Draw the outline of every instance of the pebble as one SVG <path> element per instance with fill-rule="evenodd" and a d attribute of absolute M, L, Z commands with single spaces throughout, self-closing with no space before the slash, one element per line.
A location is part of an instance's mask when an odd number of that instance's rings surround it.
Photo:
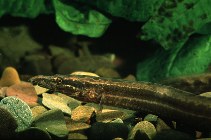
<path fill-rule="evenodd" d="M 71 75 L 80 75 L 89 76 L 98 77 L 100 76 L 96 74 L 91 72 L 79 71 L 74 71 L 76 72 L 72 72 Z"/>
<path fill-rule="evenodd" d="M 88 139 L 95 140 L 110 140 L 116 138 L 120 138 L 127 139 L 129 129 L 128 129 L 127 125 L 126 125 L 122 123 L 105 123 L 98 122 L 94 123 L 91 127 L 88 132 Z"/>
<path fill-rule="evenodd" d="M 0 98 L 2 98 L 6 97 L 6 91 L 8 87 L 0 87 Z"/>
<path fill-rule="evenodd" d="M 32 126 L 37 127 L 41 129 L 45 130 L 51 134 L 52 134 L 60 138 L 63 138 L 67 136 L 69 131 L 68 130 L 66 126 L 66 122 L 65 121 L 64 116 L 61 110 L 57 109 L 52 109 L 54 110 L 50 110 L 40 115 L 35 118 L 32 124 Z"/>
<path fill-rule="evenodd" d="M 62 98 L 67 104 L 68 107 L 72 109 L 73 109 L 79 106 L 80 104 L 81 106 L 81 101 L 79 101 L 64 94 L 60 93 L 58 93 L 58 96 Z"/>
<path fill-rule="evenodd" d="M 100 114 L 101 113 L 106 113 L 108 111 L 120 111 L 118 112 L 113 112 L 114 114 L 113 113 L 114 117 L 116 116 L 115 115 L 119 114 L 119 115 L 115 117 L 117 117 L 121 118 L 123 120 L 130 119 L 128 118 L 133 118 L 135 113 L 135 111 L 121 108 L 110 106 L 105 105 L 101 105 L 94 103 L 88 103 L 84 106 L 90 106 L 94 108 L 95 108 L 96 112 L 97 110 L 97 115 L 101 115 Z M 99 121 L 102 121 L 103 121 L 103 119 L 102 117 L 105 115 L 102 114 L 102 115 L 103 116 L 101 117 L 99 117 Z M 121 113 L 119 112 L 123 112 L 123 114 L 121 117 Z M 108 118 L 110 117 L 106 117 L 106 115 L 104 118 Z M 107 115 L 109 115 L 108 113 Z M 100 119 L 102 118 L 102 119 L 102 120 Z M 111 115 L 110 116 L 111 118 Z"/>
<path fill-rule="evenodd" d="M 134 75 L 130 74 L 128 75 L 124 78 L 124 80 L 135 81 L 136 81 L 136 77 Z"/>
<path fill-rule="evenodd" d="M 95 72 L 96 74 L 102 77 L 113 78 L 120 78 L 120 74 L 115 70 L 112 68 L 100 67 L 102 68 L 98 68 Z"/>
<path fill-rule="evenodd" d="M 68 136 L 68 140 L 86 140 L 89 138 L 85 135 L 80 133 L 70 133 Z"/>
<path fill-rule="evenodd" d="M 93 107 L 87 106 L 79 106 L 73 110 L 72 111 L 71 119 L 75 121 L 77 121 L 84 122 L 89 124 L 90 119 L 95 113 L 95 109 Z"/>
<path fill-rule="evenodd" d="M 17 122 L 12 114 L 6 109 L 0 106 L 0 138 L 3 139 L 12 139 L 15 135 L 15 131 L 18 126 Z"/>
<path fill-rule="evenodd" d="M 48 110 L 44 107 L 40 105 L 38 106 L 34 106 L 36 107 L 31 108 L 33 118 L 34 118 L 42 114 Z"/>
<path fill-rule="evenodd" d="M 181 132 L 170 129 L 168 130 L 164 130 L 156 134 L 156 135 L 153 140 L 196 140 L 187 134 L 182 132 Z"/>
<path fill-rule="evenodd" d="M 37 85 L 34 86 L 34 87 L 37 94 L 38 95 L 40 95 L 47 92 L 49 89 L 44 88 Z"/>
<path fill-rule="evenodd" d="M 123 118 L 124 114 L 124 112 L 117 110 L 103 109 L 101 113 L 97 113 L 96 116 L 97 123 L 98 122 L 109 122 L 115 119 L 119 118 Z"/>
<path fill-rule="evenodd" d="M 11 96 L 9 97 L 5 97 L 5 98 L 1 100 L 0 105 L 2 107 L 9 111 L 13 116 L 15 119 L 18 125 L 17 129 L 15 130 L 18 132 L 22 131 L 26 129 L 31 125 L 32 119 L 32 113 L 30 107 L 23 101 L 17 97 Z"/>
<path fill-rule="evenodd" d="M 67 102 L 57 95 L 53 94 L 43 93 L 42 96 L 43 96 L 42 103 L 43 105 L 51 109 L 59 109 L 63 111 L 61 112 L 67 113 L 65 114 L 71 115 L 71 109 L 68 107 Z"/>
<path fill-rule="evenodd" d="M 67 129 L 71 132 L 80 131 L 78 130 L 83 130 L 87 129 L 91 127 L 92 126 L 86 123 L 82 122 L 68 121 L 70 122 L 66 123 L 67 125 Z"/>
<path fill-rule="evenodd" d="M 34 87 L 31 83 L 27 82 L 21 82 L 17 84 L 15 84 L 7 88 L 6 92 L 6 96 L 15 96 L 19 98 L 25 102 L 29 105 L 31 106 L 35 106 L 37 105 L 38 97 L 37 95 Z"/>
<path fill-rule="evenodd" d="M 144 121 L 155 122 L 157 121 L 158 117 L 158 116 L 152 114 L 148 114 L 144 117 Z"/>
<path fill-rule="evenodd" d="M 140 121 L 142 122 L 137 123 L 130 132 L 129 137 L 128 135 L 128 139 L 142 139 L 147 137 L 148 139 L 152 140 L 153 138 L 156 134 L 156 130 L 153 124 L 147 121 Z M 138 135 L 137 133 L 138 131 Z"/>
<path fill-rule="evenodd" d="M 27 140 L 32 139 L 37 139 L 35 138 L 42 140 L 50 140 L 52 139 L 49 133 L 46 131 L 42 129 L 36 127 L 33 127 L 29 128 L 25 130 L 18 133 L 17 134 L 16 138 L 19 139 Z"/>
<path fill-rule="evenodd" d="M 202 96 L 211 98 L 211 92 L 206 92 L 198 95 Z"/>
<path fill-rule="evenodd" d="M 115 119 L 110 122 L 111 123 L 123 123 L 122 119 L 118 118 Z"/>
<path fill-rule="evenodd" d="M 166 130 L 171 129 L 162 119 L 158 118 L 157 121 L 156 128 L 157 132 L 161 132 L 162 130 Z"/>
<path fill-rule="evenodd" d="M 1 87 L 8 86 L 9 86 L 20 83 L 21 82 L 19 76 L 19 75 L 16 69 L 12 67 L 6 67 L 3 72 L 1 77 L 0 84 Z"/>

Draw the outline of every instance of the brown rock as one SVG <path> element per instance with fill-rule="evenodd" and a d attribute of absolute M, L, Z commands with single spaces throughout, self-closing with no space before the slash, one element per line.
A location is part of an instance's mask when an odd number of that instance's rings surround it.
<path fill-rule="evenodd" d="M 86 106 L 79 106 L 72 111 L 71 119 L 75 121 L 86 122 L 84 123 L 89 123 L 90 118 L 94 115 L 95 111 L 96 110 L 92 107 Z"/>
<path fill-rule="evenodd" d="M 0 87 L 0 98 L 4 98 L 6 95 L 6 89 L 9 87 Z"/>
<path fill-rule="evenodd" d="M 36 106 L 31 109 L 33 117 L 34 118 L 40 115 L 41 114 L 42 114 L 48 110 L 44 107 L 42 106 Z"/>
<path fill-rule="evenodd" d="M 19 75 L 16 69 L 12 67 L 6 67 L 3 72 L 2 75 L 0 82 L 0 86 L 4 87 L 5 86 L 9 86 L 20 83 L 20 80 Z"/>
<path fill-rule="evenodd" d="M 51 109 L 59 109 L 63 111 L 61 112 L 67 113 L 65 114 L 71 115 L 71 108 L 68 106 L 66 101 L 57 95 L 53 94 L 43 93 L 42 95 L 43 97 L 42 104 Z"/>
<path fill-rule="evenodd" d="M 120 77 L 119 73 L 115 70 L 111 68 L 103 67 L 99 68 L 95 71 L 96 74 L 103 77 L 114 78 L 120 78 Z"/>
<path fill-rule="evenodd" d="M 82 122 L 68 121 L 70 122 L 66 123 L 67 127 L 67 129 L 71 132 L 82 130 L 83 130 L 87 129 L 91 127 L 92 126 L 86 123 Z"/>
<path fill-rule="evenodd" d="M 33 106 L 37 104 L 38 98 L 38 97 L 35 90 L 33 85 L 31 83 L 27 82 L 21 82 L 17 84 L 15 84 L 7 88 L 6 92 L 6 96 L 14 96 L 18 97 L 29 105 Z"/>

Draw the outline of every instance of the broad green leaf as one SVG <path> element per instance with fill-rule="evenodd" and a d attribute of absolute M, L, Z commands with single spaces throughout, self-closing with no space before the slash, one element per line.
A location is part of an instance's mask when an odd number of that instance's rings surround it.
<path fill-rule="evenodd" d="M 102 35 L 105 31 L 111 22 L 111 20 L 106 17 L 102 14 L 97 11 L 90 8 L 86 6 L 81 5 L 77 5 L 74 3 L 63 3 L 62 1 L 58 0 L 54 0 L 54 4 L 56 17 L 56 21 L 59 26 L 65 31 L 70 32 L 74 34 L 81 35 L 85 35 L 91 37 L 98 37 Z"/>
<path fill-rule="evenodd" d="M 52 9 L 49 3 L 48 6 L 45 2 L 45 0 L 8 0 L 0 0 L 0 16 L 4 15 L 5 14 L 9 14 L 13 16 L 26 17 L 28 17 L 33 18 L 37 16 L 41 13 L 47 13 L 52 12 Z"/>
<path fill-rule="evenodd" d="M 121 17 L 131 21 L 145 21 L 149 19 L 152 15 L 159 7 L 164 0 L 74 0 L 95 7 L 101 11 L 111 14 L 112 16 Z"/>
<path fill-rule="evenodd" d="M 163 49 L 158 51 L 151 57 L 145 61 L 138 64 L 137 75 L 138 80 L 145 81 L 158 81 L 165 78 L 170 77 L 181 76 L 185 75 L 198 74 L 205 72 L 211 62 L 211 35 L 206 35 L 208 36 L 199 36 L 191 38 L 184 46 L 179 48 L 173 49 L 167 51 Z"/>
<path fill-rule="evenodd" d="M 156 40 L 163 48 L 167 49 L 179 47 L 184 45 L 184 43 L 188 40 L 189 36 L 196 32 L 199 29 L 203 27 L 203 26 L 211 21 L 211 7 L 210 9 L 211 1 L 209 0 L 183 0 L 179 2 L 174 0 L 165 0 L 157 11 L 157 13 L 153 15 L 153 16 L 142 28 L 142 32 L 141 39 L 145 40 L 152 39 Z"/>

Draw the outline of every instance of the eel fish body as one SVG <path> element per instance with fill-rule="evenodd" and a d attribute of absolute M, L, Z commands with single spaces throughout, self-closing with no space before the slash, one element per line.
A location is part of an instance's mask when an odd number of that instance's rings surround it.
<path fill-rule="evenodd" d="M 106 105 L 114 106 L 138 111 L 143 111 L 147 113 L 151 113 L 167 119 L 182 123 L 196 130 L 211 130 L 211 98 L 204 97 L 200 96 L 168 86 L 159 85 L 154 83 L 129 81 L 117 79 L 110 79 L 106 78 L 85 76 L 69 75 L 61 75 L 47 76 L 40 75 L 33 77 L 29 80 L 32 84 L 47 88 L 53 91 L 63 93 L 71 97 L 75 98 L 84 102 L 89 102 L 100 103 Z"/>

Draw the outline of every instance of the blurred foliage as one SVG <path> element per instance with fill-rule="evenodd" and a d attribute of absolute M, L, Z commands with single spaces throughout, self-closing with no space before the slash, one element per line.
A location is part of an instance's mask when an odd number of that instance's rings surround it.
<path fill-rule="evenodd" d="M 210 63 L 210 61 L 204 53 L 210 54 L 209 44 L 210 44 L 209 36 L 204 37 L 204 36 L 190 40 L 191 35 L 196 34 L 209 35 L 211 32 L 211 7 L 210 9 L 211 1 L 209 0 L 109 0 L 105 1 L 99 0 L 40 0 L 0 0 L 0 16 L 8 14 L 13 16 L 34 18 L 40 14 L 55 14 L 56 19 L 55 19 L 60 28 L 67 32 L 77 35 L 85 35 L 91 37 L 100 37 L 107 29 L 113 18 L 118 17 L 131 21 L 138 22 L 143 25 L 140 31 L 140 39 L 145 40 L 154 40 L 162 47 L 156 54 L 146 61 L 139 64 L 138 69 L 137 76 L 139 80 L 144 80 L 151 81 L 156 80 L 170 76 L 175 76 L 184 74 L 199 73 L 204 71 Z M 197 64 L 197 66 L 193 66 L 192 63 Z M 197 58 L 194 54 L 197 53 Z"/>
<path fill-rule="evenodd" d="M 168 51 L 161 49 L 156 52 L 153 56 L 143 62 L 139 63 L 138 66 L 137 77 L 139 80 L 146 81 L 153 81 L 155 82 L 164 79 L 168 77 L 172 77 L 186 75 L 203 73 L 208 67 L 211 61 L 211 36 L 209 35 L 203 35 L 205 36 L 192 37 L 185 45 L 185 47 L 179 47 L 175 49 L 168 50 Z"/>

